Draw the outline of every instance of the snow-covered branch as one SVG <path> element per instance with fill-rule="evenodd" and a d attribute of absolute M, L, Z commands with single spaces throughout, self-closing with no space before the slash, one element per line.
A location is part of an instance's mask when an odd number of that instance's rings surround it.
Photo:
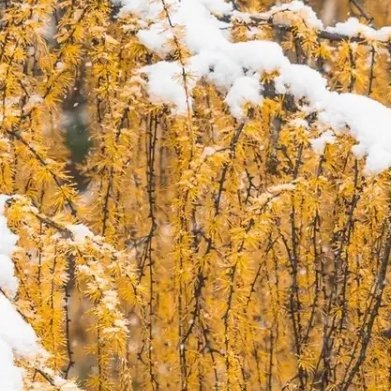
<path fill-rule="evenodd" d="M 75 391 L 80 389 L 72 382 L 66 381 L 49 369 L 45 367 L 45 361 L 49 354 L 43 349 L 35 332 L 24 315 L 18 310 L 13 301 L 18 289 L 18 281 L 14 273 L 14 265 L 11 258 L 16 246 L 18 236 L 12 233 L 7 226 L 7 220 L 5 216 L 5 205 L 12 198 L 4 195 L 0 195 L 0 260 L 1 264 L 0 273 L 0 317 L 2 320 L 0 323 L 0 354 L 1 358 L 0 371 L 0 390 L 21 391 L 25 389 L 24 376 L 24 369 L 15 365 L 15 360 L 20 360 L 42 376 L 49 384 L 58 390 L 67 389 L 71 389 Z"/>
<path fill-rule="evenodd" d="M 378 172 L 391 166 L 391 133 L 388 128 L 391 121 L 391 110 L 372 99 L 354 94 L 333 92 L 328 88 L 326 79 L 317 71 L 306 65 L 293 64 L 284 54 L 282 49 L 277 43 L 263 40 L 250 40 L 243 42 L 234 42 L 229 30 L 224 30 L 228 20 L 263 21 L 282 26 L 289 26 L 299 17 L 307 26 L 316 30 L 322 37 L 330 39 L 360 39 L 388 41 L 391 33 L 391 28 L 384 28 L 377 31 L 352 19 L 333 28 L 325 28 L 311 8 L 298 1 L 281 6 L 273 7 L 270 11 L 257 15 L 244 14 L 234 10 L 230 4 L 220 0 L 184 0 L 180 2 L 171 0 L 167 2 L 170 6 L 171 22 L 176 28 L 175 33 L 163 18 L 157 18 L 164 6 L 158 1 L 135 1 L 125 2 L 120 14 L 124 16 L 129 13 L 138 18 L 141 28 L 137 34 L 140 42 L 163 59 L 141 68 L 140 73 L 146 74 L 148 78 L 146 88 L 152 102 L 171 105 L 177 114 L 184 114 L 188 105 L 187 96 L 201 79 L 215 86 L 225 98 L 226 103 L 233 117 L 240 121 L 245 121 L 246 114 L 243 108 L 245 104 L 260 105 L 267 94 L 261 80 L 268 74 L 275 74 L 273 81 L 276 94 L 293 96 L 299 109 L 307 115 L 316 115 L 316 121 L 311 125 L 326 131 L 331 128 L 336 132 L 349 131 L 356 139 L 358 143 L 353 151 L 359 156 L 367 156 L 367 168 L 369 172 Z M 186 61 L 187 85 L 185 90 L 181 77 L 182 67 L 178 61 L 163 60 L 176 49 L 172 43 L 174 36 L 190 54 Z"/>

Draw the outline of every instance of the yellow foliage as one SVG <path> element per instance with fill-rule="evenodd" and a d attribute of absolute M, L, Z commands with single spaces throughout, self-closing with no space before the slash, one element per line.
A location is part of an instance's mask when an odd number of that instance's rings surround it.
<path fill-rule="evenodd" d="M 178 390 L 182 391 L 205 390 L 391 390 L 391 297 L 389 259 L 391 245 L 390 170 L 366 176 L 364 159 L 351 153 L 356 141 L 349 135 L 333 131 L 334 141 L 317 154 L 310 141 L 332 129 L 322 129 L 301 103 L 276 91 L 274 83 L 279 74 L 276 70 L 260 75 L 259 82 L 264 94 L 261 104 L 245 103 L 245 123 L 231 115 L 220 90 L 208 80 L 197 80 L 186 68 L 191 52 L 183 43 L 184 29 L 171 23 L 169 6 L 158 16 L 172 33 L 166 57 L 151 52 L 137 37 L 143 26 L 134 15 L 117 15 L 117 8 L 108 0 L 38 0 L 0 3 L 0 193 L 12 195 L 5 212 L 10 229 L 20 237 L 13 258 L 20 287 L 13 304 L 34 329 L 47 353 L 32 363 L 21 359 L 26 390 Z M 250 35 L 279 42 L 290 60 L 321 71 L 331 89 L 369 96 L 388 106 L 391 102 L 389 42 L 329 35 L 306 24 L 299 13 L 287 12 L 257 23 L 240 19 L 229 21 L 236 41 L 246 41 Z M 181 116 L 164 103 L 151 104 L 146 88 L 146 76 L 139 69 L 158 60 L 177 61 L 181 69 L 175 81 L 183 86 L 187 112 Z M 77 166 L 66 145 L 67 115 L 76 115 L 78 104 L 83 105 L 91 148 Z M 240 10 L 261 11 L 275 1 L 235 1 Z M 363 7 L 382 23 L 388 21 L 380 6 L 364 0 Z M 369 23 L 362 11 L 359 20 Z"/>

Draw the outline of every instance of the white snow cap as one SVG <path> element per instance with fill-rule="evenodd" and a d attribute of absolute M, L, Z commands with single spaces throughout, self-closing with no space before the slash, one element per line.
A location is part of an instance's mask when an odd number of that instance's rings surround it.
<path fill-rule="evenodd" d="M 189 94 L 202 76 L 214 84 L 227 95 L 227 103 L 233 115 L 239 119 L 243 116 L 242 106 L 247 102 L 257 104 L 261 102 L 259 93 L 260 87 L 255 88 L 256 78 L 265 72 L 272 72 L 289 63 L 278 44 L 266 41 L 231 42 L 231 38 L 228 33 L 220 28 L 228 26 L 216 18 L 215 14 L 224 14 L 232 11 L 232 5 L 221 0 L 182 0 L 182 2 L 168 1 L 171 22 L 176 26 L 183 26 L 184 32 L 181 37 L 181 41 L 190 51 L 192 55 L 187 62 L 185 71 L 188 76 L 186 80 Z M 186 97 L 184 85 L 182 65 L 175 61 L 161 61 L 155 64 L 144 67 L 139 71 L 148 74 L 148 92 L 152 102 L 171 104 L 177 114 L 185 114 L 188 106 L 191 102 L 191 97 Z M 148 28 L 138 32 L 138 39 L 150 50 L 163 56 L 175 48 L 172 43 L 173 36 L 176 32 L 169 26 L 164 16 L 156 18 Z M 165 12 L 161 3 L 151 0 L 151 12 L 147 12 L 146 2 L 140 3 L 136 1 L 123 1 L 124 6 L 121 13 L 127 11 L 137 15 L 146 21 L 151 20 L 152 15 L 159 15 Z M 243 91 L 244 82 L 248 86 L 252 86 L 251 91 Z"/>
<path fill-rule="evenodd" d="M 17 311 L 11 302 L 0 292 L 0 380 L 0 391 L 23 391 L 23 370 L 14 365 L 14 357 L 21 357 L 27 358 L 33 355 L 39 351 L 39 347 L 35 333 L 31 327 L 22 317 Z M 18 237 L 11 232 L 8 228 L 6 219 L 4 215 L 5 204 L 10 197 L 5 195 L 0 195 L 0 286 L 3 291 L 11 297 L 15 295 L 18 287 L 18 283 L 14 273 L 14 265 L 11 259 Z"/>
<path fill-rule="evenodd" d="M 367 97 L 349 93 L 339 94 L 334 92 L 328 94 L 324 109 L 319 115 L 319 119 L 326 123 L 335 129 L 340 131 L 344 131 L 347 125 L 359 144 L 353 149 L 357 156 L 367 155 L 366 166 L 368 171 L 374 173 L 379 172 L 391 166 L 391 110 L 374 100 Z"/>
<path fill-rule="evenodd" d="M 303 19 L 308 27 L 312 27 L 318 29 L 323 29 L 323 25 L 322 21 L 318 18 L 313 10 L 310 6 L 306 5 L 301 1 L 295 0 L 281 5 L 277 5 L 271 8 L 268 12 L 261 14 L 261 16 L 268 17 L 272 17 L 275 15 L 285 11 L 289 11 L 293 12 Z"/>
<path fill-rule="evenodd" d="M 7 224 L 7 220 L 4 215 L 5 204 L 10 197 L 4 195 L 0 195 L 0 287 L 13 297 L 16 293 L 18 287 L 18 283 L 16 278 L 14 275 L 14 265 L 10 257 L 11 257 L 13 251 L 15 246 L 18 239 L 17 235 L 14 235 L 8 228 Z"/>
<path fill-rule="evenodd" d="M 90 229 L 86 226 L 82 224 L 75 224 L 71 225 L 68 225 L 67 228 L 68 229 L 72 232 L 73 238 L 73 242 L 77 244 L 83 243 L 87 237 L 88 238 L 93 237 L 93 234 Z"/>
<path fill-rule="evenodd" d="M 386 42 L 391 38 L 391 27 L 389 26 L 383 27 L 378 30 L 364 24 L 360 23 L 357 18 L 352 17 L 345 22 L 341 23 L 337 23 L 334 27 L 327 27 L 326 31 L 333 33 L 344 35 L 348 37 L 359 37 L 365 38 L 369 40 L 376 40 Z"/>
<path fill-rule="evenodd" d="M 259 81 L 256 77 L 254 78 L 244 76 L 237 79 L 229 91 L 226 97 L 225 101 L 228 105 L 230 109 L 232 114 L 237 118 L 241 118 L 243 114 L 242 105 L 247 102 L 254 104 L 259 104 L 262 100 L 261 91 Z"/>
<path fill-rule="evenodd" d="M 184 115 L 192 106 L 192 90 L 198 81 L 202 78 L 215 85 L 225 97 L 225 101 L 232 115 L 239 121 L 245 121 L 244 104 L 261 105 L 263 100 L 260 80 L 265 72 L 276 72 L 275 85 L 277 93 L 293 95 L 307 113 L 316 113 L 323 128 L 332 128 L 335 133 L 348 131 L 357 139 L 358 144 L 353 151 L 359 156 L 367 155 L 366 166 L 368 173 L 377 173 L 391 166 L 391 110 L 371 99 L 353 94 L 330 92 L 327 86 L 327 81 L 316 71 L 305 65 L 291 64 L 277 43 L 258 40 L 235 43 L 230 35 L 229 25 L 219 20 L 216 15 L 229 14 L 237 18 L 240 13 L 232 10 L 231 4 L 222 0 L 165 0 L 173 27 L 169 26 L 161 0 L 121 0 L 123 15 L 129 12 L 139 17 L 143 30 L 139 32 L 139 39 L 148 49 L 164 57 L 176 48 L 172 41 L 175 34 L 181 44 L 187 48 L 191 54 L 183 68 L 178 61 L 163 61 L 139 69 L 148 76 L 147 89 L 151 102 L 170 104 L 175 114 Z M 256 15 L 264 17 L 279 17 L 278 23 L 287 10 L 296 13 L 305 20 L 306 24 L 316 29 L 323 29 L 323 25 L 312 10 L 302 2 L 296 0 L 289 3 L 273 7 L 270 11 Z M 391 28 L 384 28 L 377 31 L 370 27 L 361 24 L 354 18 L 326 30 L 350 36 L 359 34 L 372 38 L 390 37 Z M 325 142 L 332 142 L 331 133 L 327 133 L 312 144 L 315 150 L 321 150 Z M 187 76 L 185 89 L 183 71 Z"/>
<path fill-rule="evenodd" d="M 145 72 L 148 76 L 148 91 L 150 99 L 155 103 L 165 103 L 174 105 L 179 113 L 185 113 L 187 109 L 186 94 L 184 86 L 179 79 L 181 76 L 181 66 L 176 62 L 172 62 L 162 61 L 155 64 L 141 68 L 141 72 Z"/>

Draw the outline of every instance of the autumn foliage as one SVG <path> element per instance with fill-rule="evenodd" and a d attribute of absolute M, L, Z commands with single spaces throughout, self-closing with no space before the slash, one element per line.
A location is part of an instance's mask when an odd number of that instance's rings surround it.
<path fill-rule="evenodd" d="M 32 356 L 16 354 L 15 366 L 23 368 L 24 390 L 205 390 L 391 390 L 391 177 L 391 146 L 387 145 L 391 98 L 391 30 L 371 26 L 381 9 L 354 7 L 357 18 L 348 29 L 323 27 L 310 8 L 295 0 L 290 6 L 270 8 L 275 2 L 204 0 L 126 0 L 0 0 L 0 193 L 8 196 L 3 208 L 9 231 L 18 236 L 11 256 L 20 288 L 14 296 L 0 277 L 0 293 L 35 331 L 40 347 Z M 203 15 L 221 30 L 221 39 L 229 41 L 224 53 L 217 47 L 211 56 L 224 56 L 228 61 L 196 69 L 197 58 L 211 59 L 189 39 L 188 13 L 181 14 L 177 7 L 194 6 L 194 16 Z M 69 122 L 80 117 L 80 132 L 88 135 L 88 151 L 77 160 L 69 149 Z M 243 59 L 236 43 L 259 41 L 260 60 L 255 49 Z M 236 54 L 242 63 L 238 76 L 227 67 Z M 154 9 L 155 21 L 145 16 Z M 357 118 L 370 118 L 363 125 Z M 0 353 L 3 336 L 0 326 Z"/>

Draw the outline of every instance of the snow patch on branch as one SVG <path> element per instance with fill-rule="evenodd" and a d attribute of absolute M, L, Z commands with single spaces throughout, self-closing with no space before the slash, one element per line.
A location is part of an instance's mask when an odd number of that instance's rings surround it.
<path fill-rule="evenodd" d="M 324 28 L 322 21 L 318 18 L 316 14 L 310 6 L 304 4 L 302 1 L 294 0 L 292 2 L 280 5 L 273 6 L 268 12 L 262 13 L 259 16 L 262 18 L 272 18 L 279 14 L 289 11 L 294 13 L 301 18 L 304 23 L 308 26 L 319 30 Z"/>
<path fill-rule="evenodd" d="M 10 257 L 15 247 L 18 237 L 10 231 L 7 226 L 7 220 L 4 215 L 5 202 L 10 198 L 4 195 L 0 195 L 0 287 L 8 294 L 13 297 L 16 295 L 17 290 L 18 286 L 18 282 L 14 274 L 14 265 Z"/>
<path fill-rule="evenodd" d="M 368 171 L 374 173 L 379 172 L 391 166 L 391 110 L 380 103 L 367 97 L 348 93 L 340 94 L 334 92 L 327 94 L 327 99 L 323 102 L 324 106 L 324 110 L 319 113 L 319 120 L 333 128 L 339 131 L 349 130 L 358 142 L 353 151 L 359 157 L 367 155 L 366 166 Z"/>
<path fill-rule="evenodd" d="M 18 286 L 18 282 L 14 274 L 14 265 L 11 259 L 18 237 L 9 230 L 7 224 L 7 220 L 4 214 L 5 205 L 9 198 L 8 196 L 0 195 L 0 287 L 2 291 L 0 294 L 0 350 L 0 389 L 3 391 L 19 391 L 23 390 L 23 369 L 14 365 L 15 358 L 28 358 L 39 352 L 39 348 L 36 335 L 32 328 L 22 317 L 17 311 L 14 306 L 4 294 L 5 293 L 11 297 L 15 296 Z"/>
<path fill-rule="evenodd" d="M 122 0 L 122 16 L 129 12 L 140 18 L 139 24 L 146 27 L 139 33 L 139 39 L 150 50 L 164 57 L 176 49 L 172 42 L 174 35 L 179 43 L 191 53 L 184 66 L 178 61 L 161 61 L 140 69 L 148 78 L 146 86 L 152 103 L 164 103 L 170 105 L 176 114 L 186 114 L 192 102 L 192 90 L 198 81 L 203 78 L 217 87 L 225 97 L 225 101 L 232 115 L 239 121 L 245 121 L 244 105 L 249 104 L 257 106 L 263 103 L 261 79 L 264 74 L 274 72 L 279 75 L 274 80 L 277 93 L 291 95 L 296 99 L 296 103 L 305 113 L 317 115 L 317 124 L 326 131 L 332 129 L 335 133 L 348 131 L 357 139 L 358 143 L 354 150 L 357 156 L 367 156 L 366 165 L 368 173 L 377 173 L 391 166 L 391 110 L 371 99 L 353 94 L 332 92 L 328 89 L 326 80 L 316 71 L 305 65 L 292 64 L 283 54 L 282 48 L 276 43 L 258 40 L 234 43 L 228 29 L 222 28 L 228 24 L 221 21 L 215 15 L 225 14 L 235 18 L 241 17 L 245 19 L 246 15 L 232 9 L 231 5 L 221 0 L 170 0 L 160 1 Z M 295 13 L 310 27 L 323 30 L 323 26 L 311 8 L 296 0 L 284 5 L 274 7 L 268 12 L 258 15 L 263 18 L 278 18 L 278 23 L 283 23 L 284 12 Z M 384 28 L 377 31 L 368 26 L 362 25 L 356 20 L 350 18 L 347 22 L 326 30 L 351 36 L 359 34 L 370 39 L 389 36 L 390 28 Z M 314 149 L 320 151 L 326 142 L 333 140 L 327 132 L 324 137 L 313 143 Z M 173 27 L 168 22 L 163 4 L 165 4 Z"/>
<path fill-rule="evenodd" d="M 75 244 L 79 244 L 83 243 L 86 239 L 87 238 L 91 238 L 94 236 L 90 229 L 86 226 L 82 224 L 75 224 L 71 225 L 66 226 L 71 232 L 73 236 L 73 241 Z"/>
<path fill-rule="evenodd" d="M 179 79 L 181 76 L 181 66 L 176 62 L 172 62 L 162 61 L 155 64 L 141 68 L 140 71 L 148 75 L 148 91 L 150 99 L 155 103 L 170 103 L 176 107 L 176 111 L 180 113 L 185 113 L 187 108 L 185 88 Z"/>
<path fill-rule="evenodd" d="M 343 35 L 351 38 L 356 37 L 360 37 L 369 41 L 380 41 L 385 42 L 390 40 L 391 36 L 391 27 L 389 26 L 383 27 L 377 30 L 367 25 L 360 23 L 357 18 L 352 17 L 345 22 L 338 23 L 333 27 L 327 27 L 325 31 L 332 33 Z"/>
<path fill-rule="evenodd" d="M 262 100 L 261 91 L 257 78 L 244 76 L 237 79 L 228 93 L 226 97 L 225 101 L 229 107 L 231 112 L 234 117 L 240 118 L 243 113 L 242 106 L 247 102 L 256 105 L 260 104 Z"/>

